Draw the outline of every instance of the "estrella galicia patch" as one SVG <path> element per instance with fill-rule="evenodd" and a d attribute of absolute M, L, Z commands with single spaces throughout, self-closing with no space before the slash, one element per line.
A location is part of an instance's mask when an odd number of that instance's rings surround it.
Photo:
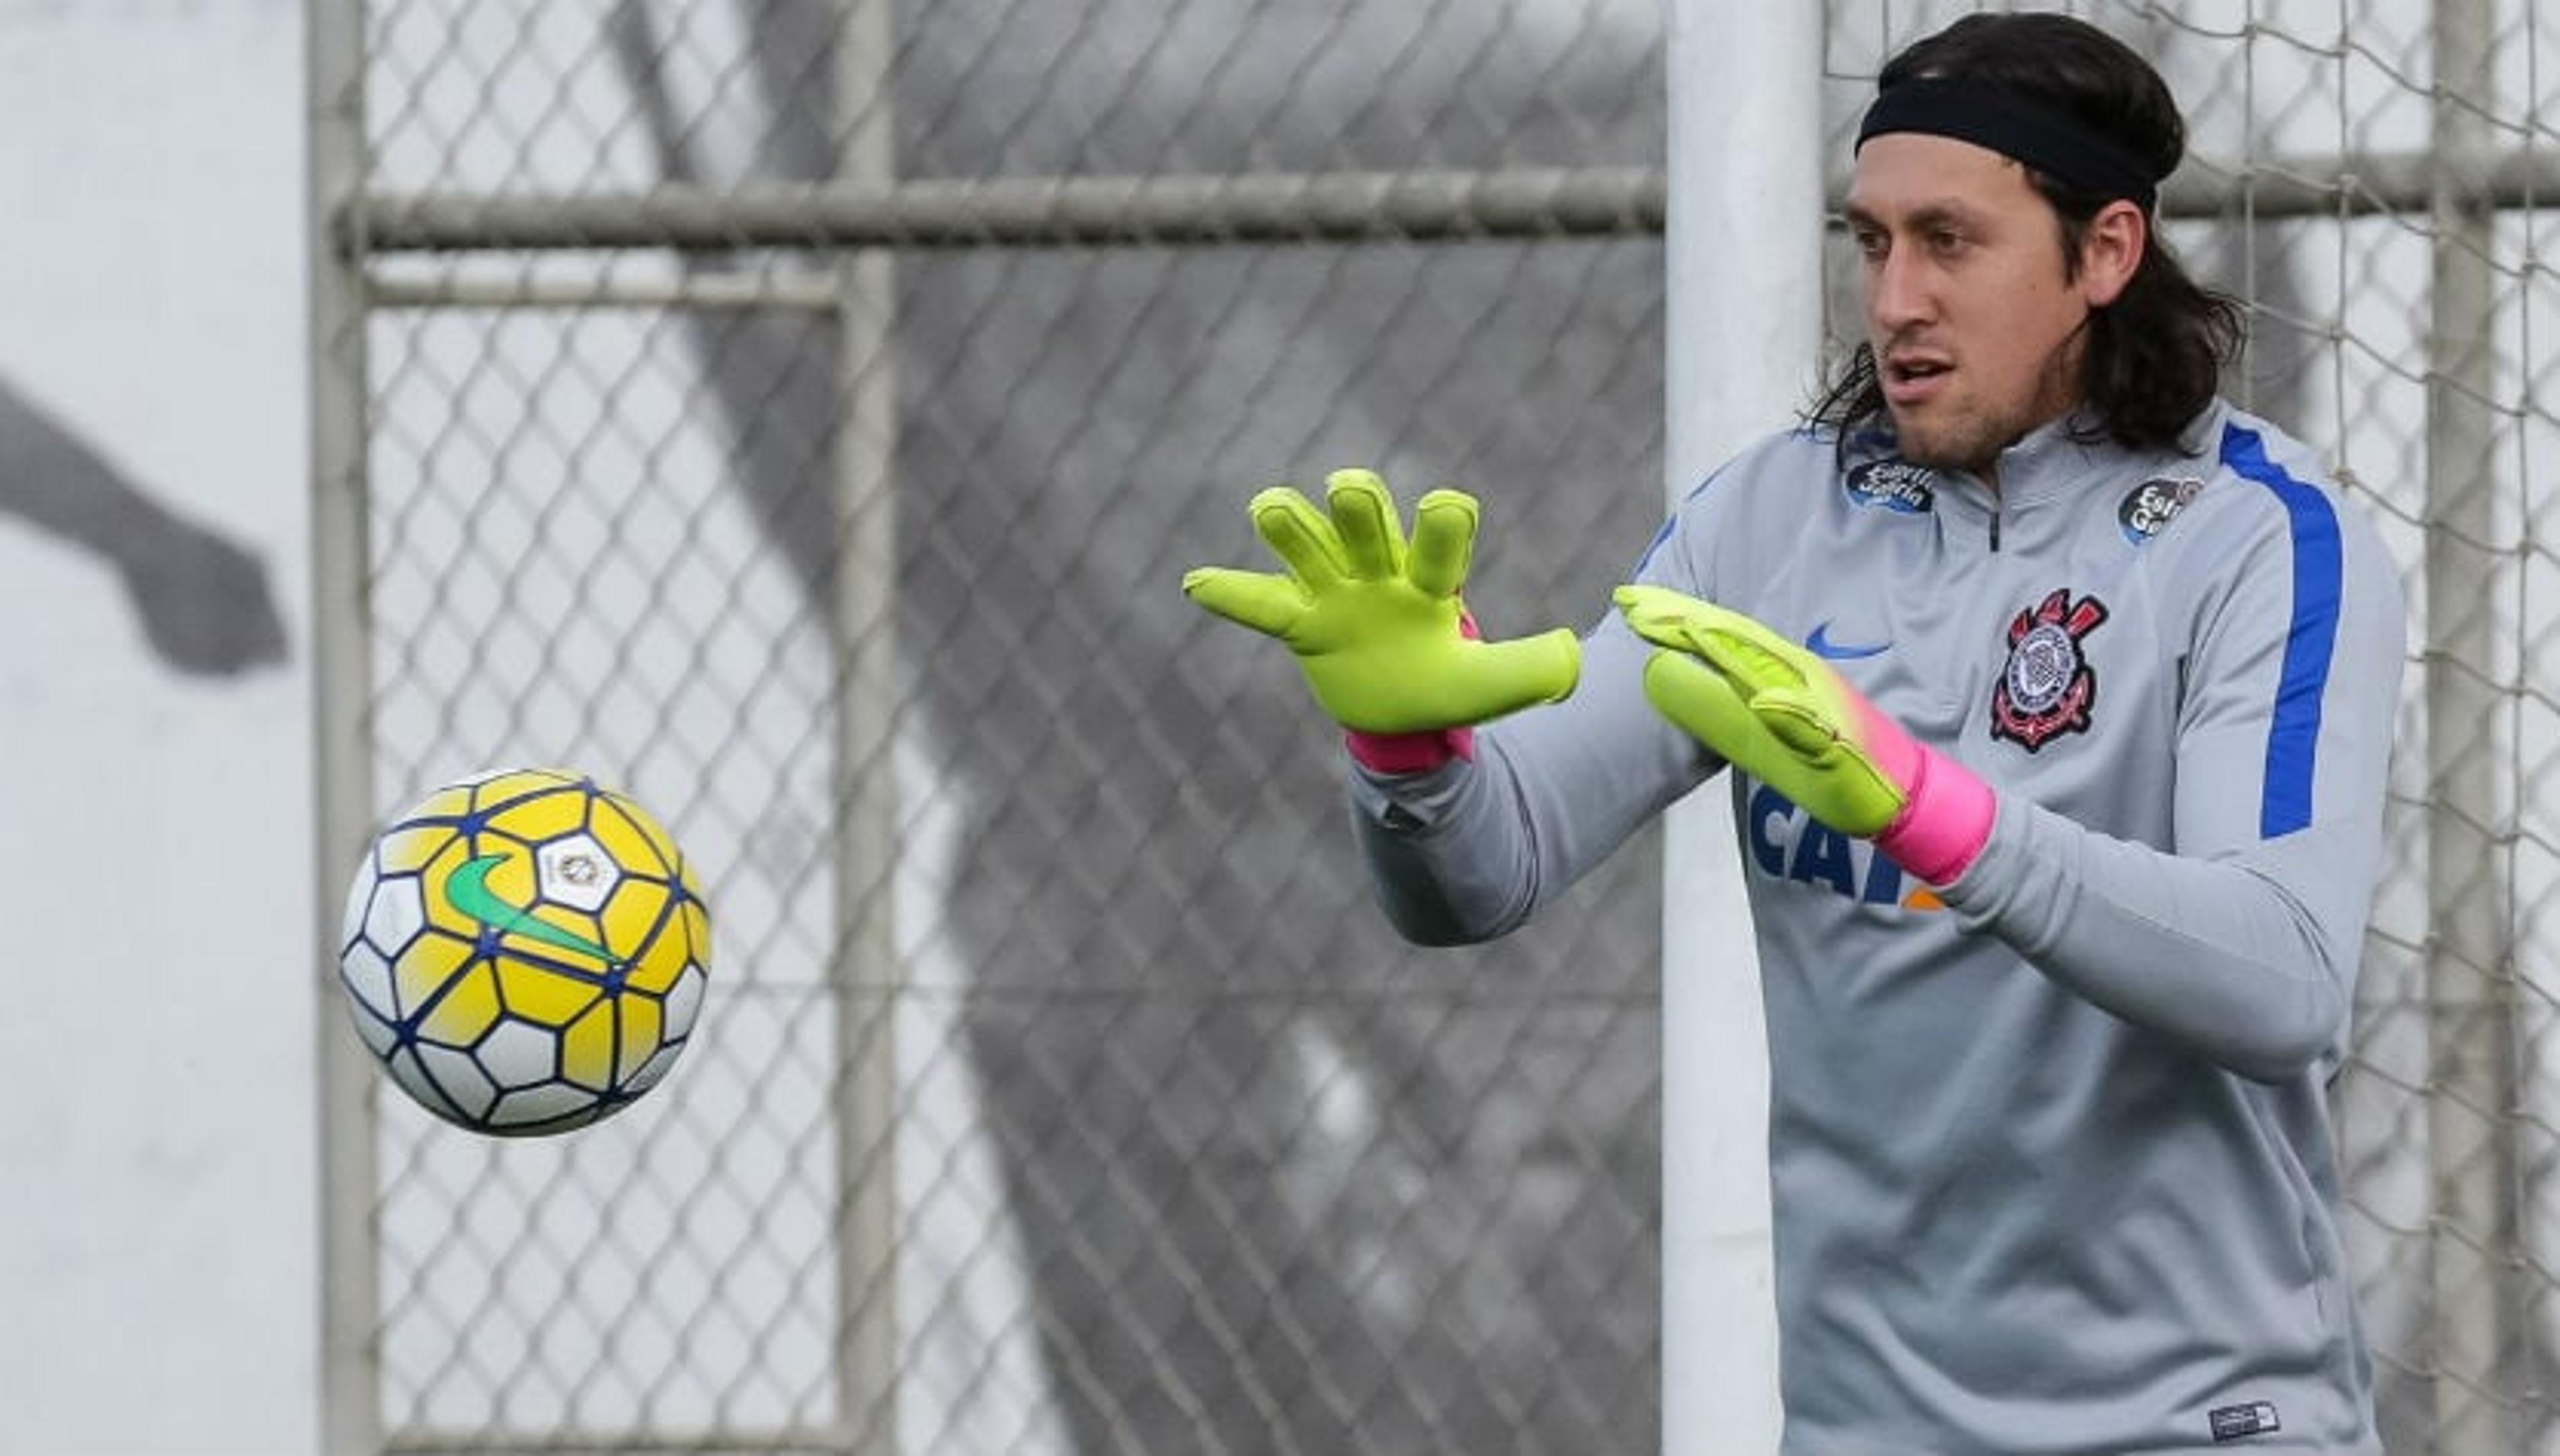
<path fill-rule="evenodd" d="M 2007 628 L 2008 656 L 1993 692 L 1992 735 L 2008 738 L 2033 753 L 2058 736 L 2090 729 L 2098 686 L 2096 674 L 2083 649 L 2083 640 L 2109 617 L 2108 609 L 2093 595 L 2074 600 L 2067 588 L 2053 590 L 2035 605 L 2016 612 Z"/>
<path fill-rule="evenodd" d="M 1867 462 L 1851 468 L 1844 477 L 1843 485 L 1853 503 L 1862 507 L 1879 508 L 1906 515 L 1926 515 L 1934 509 L 1933 474 L 1927 469 L 1892 457 Z"/>
<path fill-rule="evenodd" d="M 2146 544 L 2160 534 L 2179 512 L 2194 500 L 2205 484 L 2200 478 L 2163 478 L 2150 480 L 2137 487 L 2124 498 L 2119 511 L 2120 526 L 2127 540 L 2137 546 Z"/>

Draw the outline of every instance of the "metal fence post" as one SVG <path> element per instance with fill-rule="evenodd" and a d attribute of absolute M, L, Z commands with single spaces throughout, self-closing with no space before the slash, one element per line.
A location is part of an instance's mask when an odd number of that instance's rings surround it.
<path fill-rule="evenodd" d="M 1675 505 L 1735 450 L 1790 420 L 1818 358 L 1823 325 L 1823 15 L 1820 6 L 1767 7 L 1740 0 L 1681 0 L 1671 8 L 1666 262 L 1666 491 Z M 1774 1451 L 1780 1437 L 1766 1147 L 1767 1059 L 1756 958 L 1723 779 L 1674 809 L 1666 834 L 1663 968 L 1663 1451 Z"/>
<path fill-rule="evenodd" d="M 374 1124 L 375 1069 L 337 1005 L 334 949 L 346 878 L 363 852 L 373 815 L 370 531 L 367 492 L 366 260 L 356 232 L 340 233 L 341 219 L 360 228 L 361 210 L 350 206 L 365 181 L 363 7 L 313 0 L 304 9 L 309 121 L 308 179 L 312 488 L 311 546 L 317 914 L 313 994 L 319 999 L 315 1053 L 320 1199 L 320 1450 L 330 1456 L 370 1456 L 381 1448 Z"/>
<path fill-rule="evenodd" d="M 2484 174 L 2492 143 L 2494 6 L 2487 0 L 2436 0 L 2433 10 L 2432 318 L 2427 389 L 2427 647 L 2430 1069 L 2428 1120 L 2435 1206 L 2431 1225 L 2436 1450 L 2443 1456 L 2525 1450 L 2511 1370 L 2527 1326 L 2513 1272 L 2518 1237 L 2513 1113 L 2518 1078 L 2510 994 L 2512 917 L 2507 911 L 2498 724 L 2510 708 L 2490 673 L 2499 633 L 2493 586 L 2510 578 L 2496 544 L 2496 411 L 2494 214 Z"/>
<path fill-rule="evenodd" d="M 864 1456 L 894 1456 L 898 1449 L 898 1129 L 900 975 L 894 926 L 899 802 L 894 745 L 898 705 L 894 456 L 896 405 L 893 366 L 894 260 L 875 249 L 845 253 L 837 260 L 840 395 L 835 433 L 837 545 L 833 577 L 837 674 L 838 942 L 833 970 L 842 1104 L 836 1112 L 842 1203 L 839 1244 L 839 1396 L 852 1450 Z M 845 0 L 837 43 L 839 183 L 887 183 L 894 175 L 890 93 L 895 38 L 888 0 Z"/>

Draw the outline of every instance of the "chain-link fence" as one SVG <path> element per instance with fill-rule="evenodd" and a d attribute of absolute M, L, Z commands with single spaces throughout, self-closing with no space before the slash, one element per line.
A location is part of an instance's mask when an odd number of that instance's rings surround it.
<path fill-rule="evenodd" d="M 1593 617 L 1660 518 L 1663 17 L 1636 0 L 1416 5 L 1397 0 L 375 0 L 312 6 L 316 176 L 332 244 L 318 292 L 324 848 L 342 865 L 374 816 L 448 775 L 498 762 L 573 762 L 650 804 L 703 867 L 720 922 L 715 997 L 677 1078 L 638 1109 L 569 1140 L 472 1141 L 380 1094 L 350 1036 L 330 1044 L 330 1429 L 337 1448 L 1169 1452 L 1646 1451 L 1657 1443 L 1658 855 L 1640 843 L 1531 931 L 1482 951 L 1413 953 L 1383 930 L 1345 845 L 1336 754 L 1280 654 L 1239 650 L 1180 599 L 1181 567 L 1250 555 L 1239 507 L 1252 488 L 1351 461 L 1479 492 L 1492 524 L 1472 596 L 1496 633 Z M 2560 1450 L 2549 1399 L 2552 965 L 2538 909 L 2555 880 L 2551 352 L 2535 332 L 2556 298 L 2540 242 L 2560 40 L 2525 0 L 2074 4 L 2159 59 L 2195 120 L 2197 160 L 2170 191 L 2173 241 L 2252 305 L 2258 340 L 2232 392 L 2326 446 L 2410 569 L 2419 638 L 2353 1065 L 2338 1090 L 2357 1261 L 2394 1452 Z M 1885 53 L 1973 6 L 1829 0 L 1834 158 Z"/>
<path fill-rule="evenodd" d="M 1183 566 L 1237 557 L 1249 490 L 1348 460 L 1481 492 L 1509 539 L 1572 544 L 1530 555 L 1491 544 L 1480 574 L 1493 628 L 1593 617 L 1657 521 L 1661 259 L 1641 214 L 1664 128 L 1652 9 L 1309 4 L 400 3 L 372 4 L 335 54 L 364 84 L 358 295 L 332 364 L 363 362 L 371 678 L 368 812 L 484 762 L 569 761 L 619 783 L 666 818 L 707 871 L 720 941 L 706 1028 L 668 1094 L 567 1143 L 505 1147 L 457 1136 L 379 1096 L 367 1201 L 381 1259 L 370 1389 L 386 1444 L 1069 1452 L 1633 1451 L 1653 1440 L 1657 875 L 1638 852 L 1534 935 L 1485 953 L 1417 955 L 1386 931 L 1345 850 L 1337 758 L 1285 661 L 1222 640 L 1177 589 Z M 1243 179 L 1124 197 L 1120 177 Z M 826 248 L 846 231 L 902 244 L 850 259 Z"/>

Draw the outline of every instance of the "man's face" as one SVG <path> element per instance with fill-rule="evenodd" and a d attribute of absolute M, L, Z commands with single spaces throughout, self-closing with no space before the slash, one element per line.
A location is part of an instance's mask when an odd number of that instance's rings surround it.
<path fill-rule="evenodd" d="M 2070 278 L 2056 216 L 2017 163 L 1986 148 L 1929 133 L 1888 133 L 1867 140 L 1857 155 L 1846 215 L 1862 257 L 1865 325 L 1885 399 L 1905 458 L 1930 467 L 1988 472 L 2001 449 L 2076 404 L 2081 335 L 2091 309 L 2087 278 Z"/>

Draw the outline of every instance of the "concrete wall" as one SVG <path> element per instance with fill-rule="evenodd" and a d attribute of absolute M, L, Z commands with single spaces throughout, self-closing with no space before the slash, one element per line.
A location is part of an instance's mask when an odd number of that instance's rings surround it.
<path fill-rule="evenodd" d="M 1 195 L 7 202 L 0 271 L 0 1452 L 295 1452 L 314 1443 L 316 1293 L 312 1050 L 315 997 L 309 781 L 300 7 L 291 0 L 8 0 L 0 4 Z"/>

